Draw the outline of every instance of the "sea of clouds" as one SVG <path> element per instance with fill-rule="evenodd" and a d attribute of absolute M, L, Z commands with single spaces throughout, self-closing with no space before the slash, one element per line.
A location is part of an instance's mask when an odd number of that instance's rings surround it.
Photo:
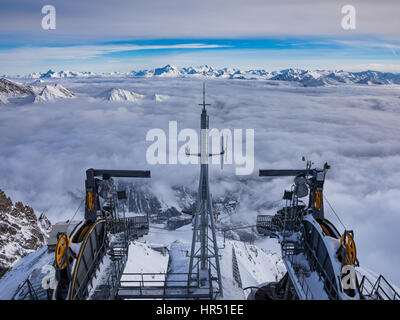
<path fill-rule="evenodd" d="M 218 164 L 210 168 L 211 190 L 214 197 L 232 193 L 238 195 L 240 202 L 239 212 L 231 218 L 234 225 L 253 224 L 263 202 L 278 205 L 284 188 L 290 188 L 291 178 L 258 178 L 258 168 L 303 168 L 302 156 L 320 166 L 327 161 L 331 166 L 325 185 L 325 194 L 347 228 L 354 230 L 360 264 L 383 274 L 396 283 L 400 283 L 398 268 L 400 264 L 400 86 L 378 86 L 346 85 L 315 88 L 304 88 L 295 83 L 272 81 L 210 80 L 206 82 L 211 128 L 255 129 L 255 161 L 253 174 L 249 176 L 235 176 L 235 165 L 227 165 L 221 170 Z M 146 151 L 151 142 L 146 141 L 146 133 L 152 128 L 160 128 L 168 132 L 169 121 L 177 120 L 179 130 L 186 128 L 199 129 L 202 94 L 202 81 L 194 79 L 178 79 L 92 78 L 51 80 L 46 83 L 60 83 L 77 94 L 75 99 L 62 99 L 51 102 L 0 106 L 0 187 L 15 201 L 21 201 L 32 206 L 37 212 L 45 212 L 52 222 L 71 218 L 80 203 L 84 188 L 85 170 L 89 168 L 126 169 L 150 169 L 152 173 L 151 184 L 156 195 L 171 206 L 176 200 L 170 186 L 182 184 L 197 190 L 199 167 L 195 165 L 149 165 L 146 160 Z M 123 88 L 147 96 L 139 102 L 135 103 L 105 101 L 98 96 L 110 88 Z M 338 221 L 326 205 L 327 217 L 343 231 Z M 161 102 L 150 98 L 155 93 L 169 96 Z M 278 207 L 260 212 L 272 214 Z"/>

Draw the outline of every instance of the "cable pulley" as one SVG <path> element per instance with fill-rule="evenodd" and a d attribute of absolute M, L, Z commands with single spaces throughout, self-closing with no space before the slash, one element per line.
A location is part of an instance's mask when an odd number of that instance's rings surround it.
<path fill-rule="evenodd" d="M 59 237 L 56 247 L 55 254 L 55 261 L 58 268 L 62 270 L 62 269 L 66 268 L 67 264 L 67 259 L 71 258 L 70 250 L 71 246 L 71 242 L 69 237 L 64 233 Z"/>
<path fill-rule="evenodd" d="M 356 252 L 356 247 L 355 242 L 353 236 L 353 232 L 349 231 L 345 231 L 343 235 L 341 236 L 340 241 L 340 246 L 344 246 L 345 249 L 347 254 L 345 258 L 343 251 L 341 254 L 342 260 L 344 257 L 345 264 L 348 265 L 352 264 L 351 265 L 355 263 L 357 259 Z"/>

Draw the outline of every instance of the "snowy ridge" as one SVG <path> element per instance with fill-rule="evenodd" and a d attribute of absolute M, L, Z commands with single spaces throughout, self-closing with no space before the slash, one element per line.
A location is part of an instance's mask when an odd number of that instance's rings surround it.
<path fill-rule="evenodd" d="M 170 97 L 168 95 L 164 95 L 155 93 L 155 94 L 152 95 L 152 98 L 157 102 L 161 102 L 166 100 Z"/>
<path fill-rule="evenodd" d="M 74 98 L 75 94 L 70 90 L 66 88 L 59 84 L 51 85 L 45 85 L 45 87 L 40 87 L 42 80 L 37 80 L 32 83 L 28 86 L 25 86 L 4 78 L 0 80 L 0 104 L 16 103 L 20 104 L 23 103 L 40 102 L 53 101 L 60 98 Z"/>
<path fill-rule="evenodd" d="M 18 83 L 9 80 L 4 78 L 0 79 L 0 104 L 6 104 L 10 102 L 17 102 L 21 100 L 26 100 L 31 101 L 35 94 L 34 90 L 30 87 L 26 87 Z"/>
<path fill-rule="evenodd" d="M 33 94 L 32 90 L 28 87 L 25 87 L 17 83 L 4 78 L 3 78 L 1 79 L 0 80 L 0 94 L 5 95 L 31 95 Z"/>
<path fill-rule="evenodd" d="M 35 102 L 39 102 L 50 101 L 60 98 L 71 98 L 75 97 L 75 94 L 70 90 L 65 88 L 61 85 L 60 84 L 56 84 L 55 86 L 50 85 L 46 85 L 43 89 L 35 98 Z"/>
<path fill-rule="evenodd" d="M 168 64 L 165 66 L 152 69 L 135 70 L 129 73 L 119 72 L 104 73 L 65 71 L 56 72 L 52 70 L 43 73 L 38 72 L 18 77 L 25 78 L 43 79 L 64 78 L 97 77 L 140 77 L 149 78 L 153 77 L 170 78 L 186 77 L 205 78 L 237 79 L 254 80 L 271 80 L 296 82 L 303 86 L 309 86 L 313 87 L 318 86 L 335 85 L 351 83 L 371 85 L 390 84 L 400 84 L 400 74 L 396 73 L 382 72 L 370 70 L 359 72 L 349 72 L 341 70 L 308 70 L 291 68 L 278 71 L 269 71 L 262 69 L 254 69 L 242 71 L 238 69 L 220 68 L 216 68 L 206 65 L 195 67 L 190 66 L 180 68 Z"/>
<path fill-rule="evenodd" d="M 9 272 L 4 275 L 0 280 L 0 300 L 10 300 L 13 296 L 17 289 L 19 285 L 29 277 L 37 275 L 43 275 L 42 270 L 42 266 L 47 265 L 52 265 L 54 261 L 54 252 L 49 252 L 46 245 L 27 255 L 23 258 L 18 261 Z"/>
<path fill-rule="evenodd" d="M 44 73 L 38 72 L 27 75 L 27 78 L 39 79 L 48 78 L 61 78 L 80 77 L 88 77 L 96 75 L 92 72 L 84 72 L 66 71 L 62 71 L 56 72 L 52 70 L 48 70 L 48 71 Z"/>
<path fill-rule="evenodd" d="M 260 80 L 273 80 L 298 82 L 303 86 L 314 86 L 335 85 L 347 83 L 370 84 L 400 84 L 400 74 L 389 73 L 385 73 L 377 71 L 349 72 L 341 70 L 337 71 L 323 70 L 312 70 L 294 69 L 292 68 L 279 71 L 268 71 L 261 69 L 242 71 L 238 69 L 230 69 L 226 68 L 218 69 L 208 66 L 179 68 L 169 65 L 165 67 L 138 71 L 132 71 L 132 75 L 140 77 L 197 77 L 235 79 Z"/>
<path fill-rule="evenodd" d="M 145 96 L 134 92 L 118 88 L 113 88 L 111 89 L 106 91 L 99 96 L 99 97 L 109 101 L 116 101 L 133 102 L 137 102 L 144 98 Z"/>

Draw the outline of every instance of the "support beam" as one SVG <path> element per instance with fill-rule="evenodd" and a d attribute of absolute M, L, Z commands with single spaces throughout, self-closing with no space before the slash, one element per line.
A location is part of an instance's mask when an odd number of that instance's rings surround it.
<path fill-rule="evenodd" d="M 120 170 L 98 169 L 94 169 L 92 168 L 87 170 L 87 174 L 89 170 L 95 178 L 97 176 L 102 176 L 104 180 L 105 179 L 112 177 L 119 177 L 124 178 L 122 177 L 133 178 L 150 178 L 152 173 L 148 170 Z"/>
<path fill-rule="evenodd" d="M 259 170 L 259 176 L 292 176 L 305 175 L 312 174 L 312 170 L 304 169 L 263 169 Z"/>
<path fill-rule="evenodd" d="M 99 179 L 95 177 L 100 177 L 104 180 L 107 180 L 113 177 L 126 178 L 150 178 L 151 174 L 149 170 L 119 170 L 99 169 L 95 169 L 91 168 L 86 171 L 85 189 L 86 191 L 85 216 L 85 220 L 94 223 L 97 218 L 97 211 L 100 210 L 99 193 L 98 194 L 99 184 Z"/>

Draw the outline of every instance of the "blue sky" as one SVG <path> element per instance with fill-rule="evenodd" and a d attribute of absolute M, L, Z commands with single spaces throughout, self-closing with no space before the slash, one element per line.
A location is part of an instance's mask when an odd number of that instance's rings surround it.
<path fill-rule="evenodd" d="M 341 27 L 343 2 L 334 0 L 325 3 L 310 0 L 281 2 L 272 0 L 258 1 L 224 0 L 196 2 L 179 0 L 162 0 L 139 1 L 117 0 L 112 2 L 88 0 L 84 2 L 53 0 L 52 4 L 56 10 L 56 30 L 43 30 L 41 26 L 42 15 L 41 10 L 49 1 L 3 0 L 0 13 L 0 74 L 21 74 L 51 69 L 104 72 L 119 71 L 123 72 L 172 64 L 177 66 L 200 65 L 246 69 L 260 68 L 275 70 L 292 67 L 314 69 L 341 69 L 355 71 L 370 69 L 385 71 L 400 72 L 399 58 L 400 52 L 400 1 L 386 0 L 383 5 L 371 0 L 352 1 L 356 11 L 356 30 L 345 30 Z"/>

